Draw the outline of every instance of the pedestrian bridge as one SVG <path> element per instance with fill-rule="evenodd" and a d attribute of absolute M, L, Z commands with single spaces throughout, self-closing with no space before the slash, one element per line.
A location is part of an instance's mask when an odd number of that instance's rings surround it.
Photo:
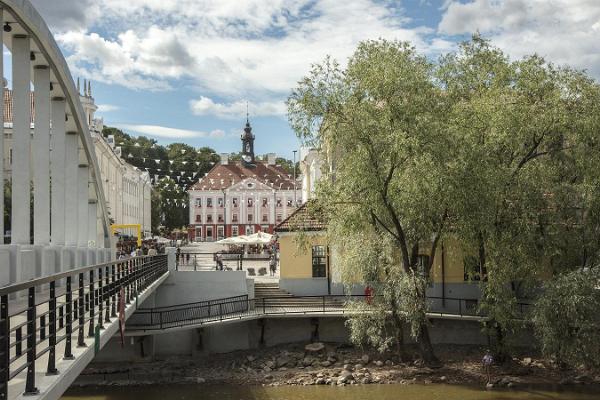
<path fill-rule="evenodd" d="M 127 325 L 126 336 L 145 336 L 201 327 L 269 318 L 302 318 L 347 317 L 357 313 L 372 311 L 371 299 L 363 295 L 282 296 L 272 296 L 253 299 L 246 295 L 227 298 L 153 308 L 139 308 Z M 487 317 L 478 310 L 477 299 L 428 297 L 427 319 L 455 319 L 477 321 L 482 321 Z M 531 305 L 527 303 L 517 303 L 519 315 L 525 315 Z"/>
<path fill-rule="evenodd" d="M 0 388 L 0 398 L 7 399 L 36 396 L 46 399 L 58 399 L 102 347 L 119 331 L 120 321 L 126 322 L 136 310 L 168 276 L 167 254 L 151 257 L 139 257 L 80 268 L 0 288 L 0 369 L 1 373 Z"/>
<path fill-rule="evenodd" d="M 126 261 L 113 261 L 115 252 L 110 233 L 109 216 L 92 139 L 88 127 L 89 117 L 82 107 L 79 94 L 66 62 L 48 27 L 29 0 L 0 0 L 0 40 L 11 56 L 0 58 L 0 77 L 11 77 L 10 85 L 4 90 L 13 97 L 6 113 L 11 119 L 4 121 L 5 112 L 0 115 L 0 209 L 0 227 L 0 368 L 0 400 L 36 395 L 40 398 L 57 399 L 94 355 L 119 328 L 117 303 L 121 302 L 121 319 L 126 320 L 136 308 L 167 276 L 167 256 L 133 258 Z"/>

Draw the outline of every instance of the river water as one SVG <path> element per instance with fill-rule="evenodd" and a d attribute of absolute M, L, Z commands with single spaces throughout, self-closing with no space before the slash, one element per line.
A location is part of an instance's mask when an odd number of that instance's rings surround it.
<path fill-rule="evenodd" d="M 277 387 L 237 386 L 185 385 L 165 385 L 134 387 L 88 387 L 69 390 L 61 400 L 225 400 L 405 400 L 518 400 L 522 399 L 533 400 L 600 400 L 600 392 L 555 391 L 541 389 L 501 390 L 487 391 L 482 388 L 441 384 L 421 385 L 372 385 L 339 387 L 331 386 L 283 386 Z"/>

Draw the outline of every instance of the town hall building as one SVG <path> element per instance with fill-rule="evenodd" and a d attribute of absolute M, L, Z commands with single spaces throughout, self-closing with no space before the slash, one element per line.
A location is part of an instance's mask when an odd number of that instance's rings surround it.
<path fill-rule="evenodd" d="M 280 165 L 276 165 L 276 154 L 269 153 L 264 161 L 256 160 L 254 150 L 254 136 L 248 120 L 241 136 L 242 146 L 242 161 L 230 161 L 227 154 L 221 154 L 221 160 L 209 172 L 189 189 L 189 217 L 188 236 L 190 241 L 215 241 L 228 237 L 253 234 L 259 231 L 273 233 L 274 227 L 283 221 L 296 209 L 302 198 L 301 186 L 294 182 L 293 176 L 284 170 Z"/>

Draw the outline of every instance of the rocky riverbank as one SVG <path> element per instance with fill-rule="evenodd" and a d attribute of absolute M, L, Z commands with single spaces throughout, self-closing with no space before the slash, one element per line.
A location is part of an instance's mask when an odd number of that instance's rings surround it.
<path fill-rule="evenodd" d="M 485 350 L 477 347 L 451 346 L 435 348 L 443 363 L 442 367 L 433 369 L 424 365 L 420 359 L 401 362 L 392 354 L 381 354 L 367 350 L 331 344 L 314 343 L 307 345 L 291 345 L 191 358 L 180 357 L 150 362 L 107 364 L 94 364 L 85 370 L 75 382 L 74 386 L 101 385 L 138 385 L 182 383 L 195 384 L 216 384 L 263 385 L 275 386 L 284 385 L 324 385 L 446 383 L 453 384 L 486 385 L 487 377 L 480 361 Z M 600 390 L 600 374 L 594 374 L 588 371 L 561 371 L 553 364 L 527 354 L 523 354 L 502 365 L 491 367 L 492 384 L 488 388 L 545 385 L 592 385 Z"/>

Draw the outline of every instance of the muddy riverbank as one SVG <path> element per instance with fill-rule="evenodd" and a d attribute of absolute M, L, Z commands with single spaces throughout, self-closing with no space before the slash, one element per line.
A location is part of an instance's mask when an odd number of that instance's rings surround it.
<path fill-rule="evenodd" d="M 442 362 L 441 368 L 428 368 L 416 357 L 403 363 L 393 354 L 380 354 L 376 352 L 352 347 L 318 343 L 306 346 L 302 344 L 283 345 L 264 349 L 243 351 L 192 358 L 180 357 L 137 363 L 103 364 L 95 363 L 86 369 L 76 381 L 74 386 L 106 385 L 123 386 L 127 385 L 184 384 L 213 384 L 281 386 L 286 385 L 334 385 L 338 386 L 376 384 L 424 384 L 441 383 L 465 385 L 486 386 L 487 378 L 480 361 L 486 349 L 472 346 L 439 346 L 436 350 Z M 491 369 L 493 388 L 511 388 L 556 385 L 563 386 L 586 385 L 591 390 L 600 390 L 600 373 L 582 370 L 561 371 L 554 364 L 524 352 L 502 365 L 494 365 Z"/>

